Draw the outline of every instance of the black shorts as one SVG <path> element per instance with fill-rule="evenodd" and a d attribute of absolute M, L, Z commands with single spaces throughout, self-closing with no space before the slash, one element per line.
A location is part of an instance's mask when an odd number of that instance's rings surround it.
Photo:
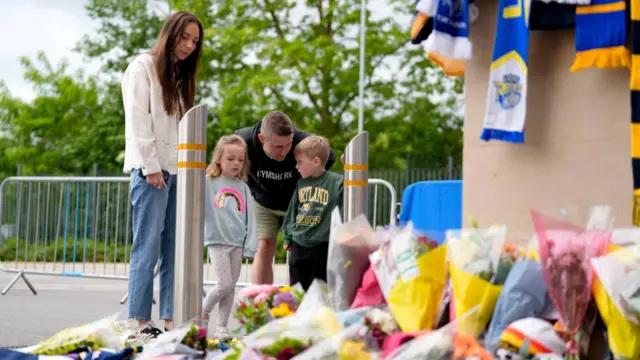
<path fill-rule="evenodd" d="M 327 280 L 327 274 L 328 242 L 311 247 L 304 247 L 292 241 L 290 252 L 289 267 L 290 281 L 290 285 L 301 284 L 305 291 L 309 288 L 314 279 Z"/>

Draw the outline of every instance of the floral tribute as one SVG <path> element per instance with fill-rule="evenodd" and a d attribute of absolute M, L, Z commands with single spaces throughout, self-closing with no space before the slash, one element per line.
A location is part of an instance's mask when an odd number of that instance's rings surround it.
<path fill-rule="evenodd" d="M 209 347 L 209 342 L 207 338 L 207 331 L 206 327 L 194 325 L 193 324 L 182 341 L 181 343 L 185 345 L 196 350 L 202 351 L 206 351 Z"/>
<path fill-rule="evenodd" d="M 303 291 L 288 286 L 282 287 L 271 285 L 259 285 L 246 288 L 241 294 L 241 298 L 234 314 L 234 318 L 238 320 L 246 334 L 250 334 L 273 319 L 293 315 L 297 309 L 304 295 Z"/>
<path fill-rule="evenodd" d="M 438 242 L 429 238 L 429 237 L 425 235 L 421 235 L 417 237 L 417 242 L 418 246 L 417 257 L 421 256 L 429 252 L 434 249 L 435 249 L 439 246 Z"/>
<path fill-rule="evenodd" d="M 379 348 L 381 348 L 386 337 L 400 330 L 392 314 L 387 311 L 376 308 L 374 308 L 368 312 L 364 319 L 364 325 L 368 328 L 371 335 L 376 341 L 378 344 Z"/>
<path fill-rule="evenodd" d="M 583 323 L 591 297 L 591 292 L 593 280 L 593 271 L 591 267 L 591 259 L 604 253 L 610 240 L 611 233 L 595 230 L 585 231 L 579 227 L 532 211 L 532 217 L 538 238 L 541 263 L 543 268 L 543 275 L 551 298 L 559 315 L 568 350 L 566 359 L 579 359 L 579 346 L 576 336 Z"/>

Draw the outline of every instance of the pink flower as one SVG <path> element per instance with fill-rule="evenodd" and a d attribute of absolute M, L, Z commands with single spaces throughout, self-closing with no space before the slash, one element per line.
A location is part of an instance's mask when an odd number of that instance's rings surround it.
<path fill-rule="evenodd" d="M 199 327 L 198 332 L 196 337 L 198 340 L 205 339 L 207 336 L 207 329 L 204 327 Z"/>
<path fill-rule="evenodd" d="M 270 295 L 271 294 L 267 293 L 264 292 L 259 294 L 254 298 L 254 304 L 257 305 L 262 302 L 263 302 L 267 301 Z"/>
<path fill-rule="evenodd" d="M 585 230 L 577 226 L 533 212 L 532 216 L 538 238 L 541 262 L 544 267 L 543 275 L 551 298 L 558 312 L 560 320 L 569 333 L 568 350 L 569 354 L 577 354 L 578 350 L 577 343 L 574 338 L 583 321 L 591 295 L 591 288 L 593 277 L 590 262 L 592 258 L 601 254 L 606 248 L 610 240 L 611 233 L 597 230 Z"/>
<path fill-rule="evenodd" d="M 264 293 L 271 294 L 278 291 L 278 287 L 274 285 L 255 285 L 247 288 L 242 291 L 241 296 L 243 298 L 254 298 L 260 294 Z"/>

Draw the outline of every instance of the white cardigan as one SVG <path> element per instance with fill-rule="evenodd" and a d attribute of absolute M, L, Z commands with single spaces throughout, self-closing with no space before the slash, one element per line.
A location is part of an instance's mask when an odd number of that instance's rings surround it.
<path fill-rule="evenodd" d="M 124 172 L 128 173 L 133 169 L 140 168 L 144 175 L 156 173 L 164 170 L 172 174 L 177 174 L 177 163 L 178 155 L 177 150 L 179 117 L 167 115 L 163 107 L 162 91 L 152 57 L 148 52 L 137 57 L 127 68 L 121 81 L 125 116 L 125 143 Z"/>

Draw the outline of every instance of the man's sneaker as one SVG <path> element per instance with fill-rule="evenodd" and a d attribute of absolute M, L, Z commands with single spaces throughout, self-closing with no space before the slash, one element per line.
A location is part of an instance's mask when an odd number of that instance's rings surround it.
<path fill-rule="evenodd" d="M 217 338 L 221 341 L 226 341 L 231 340 L 234 338 L 233 337 L 227 328 L 225 327 L 218 326 L 216 329 L 216 334 Z"/>
<path fill-rule="evenodd" d="M 163 333 L 162 331 L 154 326 L 152 322 L 149 322 L 143 329 L 139 331 L 139 338 L 145 342 L 147 342 L 152 340 L 156 338 L 161 334 Z"/>

